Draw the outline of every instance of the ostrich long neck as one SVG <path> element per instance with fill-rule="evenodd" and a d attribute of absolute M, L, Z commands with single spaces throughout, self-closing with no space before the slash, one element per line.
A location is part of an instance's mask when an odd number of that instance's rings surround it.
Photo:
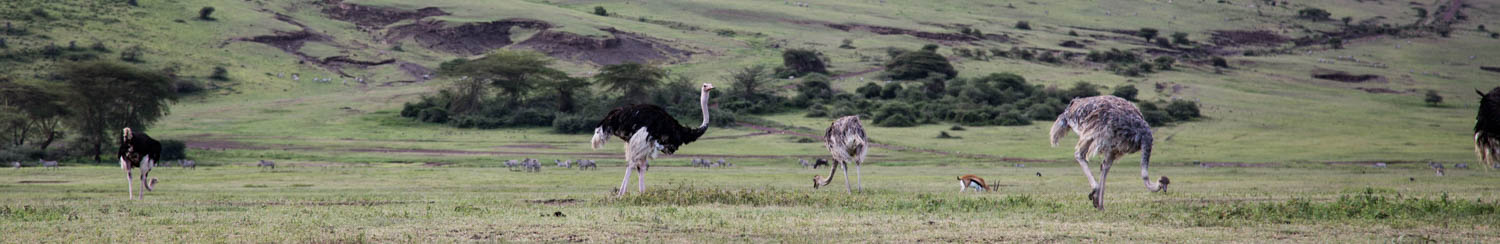
<path fill-rule="evenodd" d="M 708 102 L 709 98 L 709 94 L 708 90 L 702 90 L 700 97 L 700 102 L 702 113 L 702 122 L 698 128 L 698 129 L 702 129 L 706 128 L 709 124 L 710 120 L 709 115 Z"/>
<path fill-rule="evenodd" d="M 822 178 L 823 182 L 817 182 L 818 187 L 819 186 L 825 186 L 829 184 L 832 180 L 834 176 L 835 176 L 838 169 L 837 164 L 829 164 L 830 168 L 832 168 L 832 169 L 828 177 L 824 178 Z"/>

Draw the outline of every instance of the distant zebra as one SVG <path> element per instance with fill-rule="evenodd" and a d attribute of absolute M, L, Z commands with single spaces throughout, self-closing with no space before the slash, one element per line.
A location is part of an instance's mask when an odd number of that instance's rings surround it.
<path fill-rule="evenodd" d="M 532 159 L 528 159 L 525 163 L 524 165 L 525 169 L 529 172 L 540 172 L 540 168 L 541 168 L 539 161 L 540 160 Z"/>
<path fill-rule="evenodd" d="M 11 162 L 11 164 L 14 169 L 20 169 L 21 167 L 21 163 L 18 161 L 15 161 Z"/>
<path fill-rule="evenodd" d="M 800 163 L 801 166 L 805 168 L 811 167 L 811 164 L 805 159 L 799 159 Z"/>
<path fill-rule="evenodd" d="M 1429 167 L 1435 170 L 1435 171 L 1436 176 L 1445 176 L 1445 170 L 1444 166 L 1440 163 L 1433 162 L 1429 162 Z"/>
<path fill-rule="evenodd" d="M 719 167 L 728 167 L 733 165 L 729 163 L 723 158 L 721 158 L 717 160 L 716 163 Z"/>
<path fill-rule="evenodd" d="M 1379 168 L 1387 168 L 1387 163 L 1381 162 L 1379 162 L 1374 164 L 1374 167 Z"/>
<path fill-rule="evenodd" d="M 193 160 L 183 160 L 179 162 L 179 167 L 191 169 L 196 169 L 196 162 Z"/>
<path fill-rule="evenodd" d="M 1465 163 L 1459 163 L 1454 165 L 1454 167 L 1457 169 L 1469 169 L 1468 165 Z"/>
<path fill-rule="evenodd" d="M 508 160 L 503 164 L 511 171 L 518 171 L 517 168 L 521 166 L 521 163 L 516 160 Z"/>
<path fill-rule="evenodd" d="M 274 171 L 275 165 L 276 164 L 272 161 L 264 160 L 260 160 L 257 166 L 257 167 L 262 168 L 268 167 Z"/>
<path fill-rule="evenodd" d="M 45 167 L 43 168 L 54 169 L 60 169 L 60 166 L 58 161 L 46 161 L 39 159 L 40 164 L 41 164 Z"/>
<path fill-rule="evenodd" d="M 589 169 L 593 169 L 597 170 L 597 166 L 594 160 L 580 160 L 579 165 L 579 169 L 582 170 Z"/>
<path fill-rule="evenodd" d="M 573 161 L 571 160 L 565 160 L 558 163 L 558 167 L 570 168 L 571 169 Z"/>

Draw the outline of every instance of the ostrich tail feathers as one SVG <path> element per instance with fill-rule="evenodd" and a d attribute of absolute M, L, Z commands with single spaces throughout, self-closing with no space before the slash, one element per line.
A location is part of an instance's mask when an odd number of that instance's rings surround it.
<path fill-rule="evenodd" d="M 609 135 L 605 133 L 602 127 L 595 127 L 594 134 L 592 138 L 591 143 L 592 148 L 596 150 L 602 148 L 606 143 L 608 139 Z"/>
<path fill-rule="evenodd" d="M 1058 146 L 1059 141 L 1065 136 L 1070 128 L 1064 116 L 1060 116 L 1054 123 L 1050 131 L 1050 142 L 1053 147 Z"/>

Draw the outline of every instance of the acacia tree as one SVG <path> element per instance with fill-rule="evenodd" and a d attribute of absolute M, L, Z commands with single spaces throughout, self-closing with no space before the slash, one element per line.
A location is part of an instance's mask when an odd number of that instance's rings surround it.
<path fill-rule="evenodd" d="M 647 100 L 646 91 L 659 85 L 661 80 L 667 75 L 663 69 L 650 65 L 632 62 L 605 66 L 593 78 L 600 84 L 606 86 L 609 91 L 618 92 L 623 92 L 622 97 L 626 102 L 635 103 L 640 103 Z"/>
<path fill-rule="evenodd" d="M 930 45 L 919 51 L 910 51 L 904 52 L 895 57 L 890 63 L 886 64 L 888 76 L 897 80 L 912 80 L 925 78 L 934 73 L 944 75 L 944 78 L 950 79 L 956 76 L 957 72 L 948 60 L 944 57 L 935 52 L 937 45 Z"/>
<path fill-rule="evenodd" d="M 757 97 L 761 86 L 768 82 L 767 78 L 770 74 L 767 71 L 766 67 L 762 65 L 753 65 L 755 66 L 746 67 L 740 70 L 735 71 L 731 71 L 730 75 L 725 78 L 731 83 L 733 90 L 740 96 L 744 98 L 751 99 Z"/>
<path fill-rule="evenodd" d="M 828 73 L 826 64 L 818 55 L 815 51 L 804 49 L 788 49 L 782 53 L 784 68 L 788 69 L 796 75 L 803 75 L 809 73 Z"/>
<path fill-rule="evenodd" d="M 0 135 L 7 138 L 6 145 L 19 146 L 24 146 L 29 140 L 36 139 L 35 143 L 43 152 L 57 139 L 62 138 L 61 122 L 70 112 L 62 103 L 61 96 L 51 91 L 58 90 L 45 87 L 40 87 L 4 81 L 0 81 L 0 128 L 4 128 L 7 133 Z"/>
<path fill-rule="evenodd" d="M 161 72 L 142 69 L 111 61 L 92 61 L 71 64 L 64 67 L 59 73 L 63 78 L 68 95 L 65 101 L 65 106 L 72 109 L 72 115 L 66 124 L 78 132 L 84 143 L 93 145 L 93 153 L 96 161 L 100 161 L 104 145 L 121 129 L 127 127 L 140 131 L 146 131 L 148 127 L 169 112 L 169 104 L 177 99 L 169 77 Z"/>
<path fill-rule="evenodd" d="M 476 84 L 488 84 L 493 87 L 501 90 L 509 101 L 509 105 L 516 105 L 532 90 L 547 81 L 567 76 L 563 72 L 549 67 L 554 61 L 543 54 L 532 51 L 501 50 L 473 60 L 453 60 L 440 65 L 438 75 L 445 76 L 462 80 L 473 79 L 458 92 L 467 93 L 460 95 L 477 103 L 484 95 L 484 89 L 476 86 Z"/>

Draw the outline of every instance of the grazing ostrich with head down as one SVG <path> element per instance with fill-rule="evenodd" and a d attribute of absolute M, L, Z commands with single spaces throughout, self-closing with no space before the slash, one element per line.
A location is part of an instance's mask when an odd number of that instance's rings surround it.
<path fill-rule="evenodd" d="M 846 186 L 846 192 L 851 193 L 847 170 L 848 164 L 852 161 L 856 166 L 856 184 L 859 190 L 863 191 L 859 169 L 866 156 L 868 139 L 862 127 L 860 119 L 857 115 L 842 117 L 833 122 L 825 132 L 825 146 L 832 155 L 832 169 L 828 178 L 818 175 L 814 177 L 814 185 L 815 189 L 830 183 L 834 175 L 841 165 L 845 171 L 844 175 Z"/>
<path fill-rule="evenodd" d="M 135 199 L 136 195 L 133 189 L 133 181 L 132 168 L 140 168 L 141 175 L 140 179 L 143 185 L 143 190 L 139 193 L 139 198 L 144 199 L 145 192 L 154 190 L 154 185 L 159 181 L 148 176 L 155 162 L 161 158 L 161 144 L 142 132 L 134 131 L 128 127 L 123 129 L 120 146 L 117 152 L 117 156 L 120 160 L 121 166 L 127 175 L 127 189 L 131 199 Z"/>
<path fill-rule="evenodd" d="M 700 103 L 702 114 L 702 121 L 697 128 L 684 127 L 660 106 L 645 104 L 627 105 L 613 109 L 599 122 L 591 141 L 592 148 L 599 149 L 606 143 L 611 134 L 627 142 L 624 148 L 627 163 L 626 172 L 617 196 L 623 196 L 626 192 L 632 170 L 637 173 L 639 191 L 643 193 L 645 189 L 644 180 L 644 173 L 649 167 L 649 161 L 660 153 L 671 154 L 675 153 L 681 145 L 688 144 L 695 141 L 705 134 L 710 121 L 708 108 L 709 92 L 715 87 L 711 84 L 703 83 L 700 90 Z"/>
<path fill-rule="evenodd" d="M 1487 164 L 1492 168 L 1500 167 L 1500 87 L 1496 87 L 1486 94 L 1477 90 L 1476 91 L 1481 97 L 1477 121 L 1474 130 L 1474 137 L 1475 151 L 1481 163 Z"/>
<path fill-rule="evenodd" d="M 1148 170 L 1153 141 L 1152 131 L 1135 105 L 1124 99 L 1113 96 L 1099 96 L 1073 99 L 1068 107 L 1056 120 L 1050 131 L 1050 141 L 1053 146 L 1057 146 L 1060 139 L 1065 136 L 1069 128 L 1081 136 L 1075 148 L 1075 159 L 1079 164 L 1090 182 L 1092 190 L 1088 196 L 1098 210 L 1103 210 L 1103 194 L 1108 173 L 1114 162 L 1123 156 L 1130 153 L 1141 152 L 1141 176 L 1147 188 L 1153 192 L 1164 191 L 1171 180 L 1162 176 L 1158 182 L 1150 181 Z M 1088 157 L 1102 153 L 1101 177 L 1096 180 L 1089 168 Z"/>

